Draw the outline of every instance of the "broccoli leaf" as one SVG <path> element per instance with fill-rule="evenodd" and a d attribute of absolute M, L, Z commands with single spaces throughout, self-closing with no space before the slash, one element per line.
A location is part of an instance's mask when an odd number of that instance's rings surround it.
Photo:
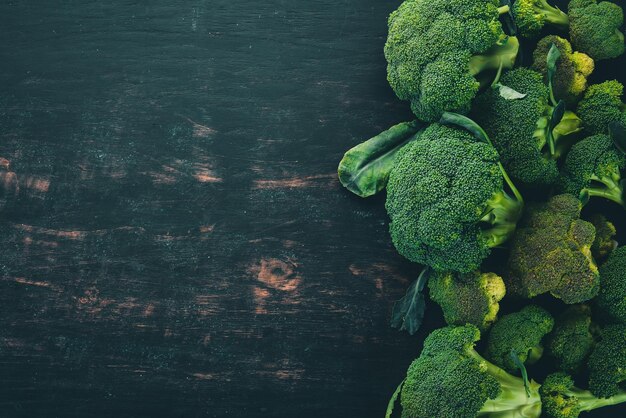
<path fill-rule="evenodd" d="M 391 418 L 395 404 L 400 394 L 403 385 L 406 379 L 405 377 L 400 383 L 392 395 L 392 396 L 389 401 L 386 412 L 385 417 L 386 418 Z"/>
<path fill-rule="evenodd" d="M 428 280 L 431 272 L 430 268 L 426 267 L 422 271 L 419 276 L 408 289 L 404 297 L 394 303 L 391 320 L 391 326 L 400 330 L 405 330 L 411 335 L 415 334 L 421 326 L 425 310 L 425 300 L 423 292 L 424 287 Z"/>
<path fill-rule="evenodd" d="M 609 130 L 609 134 L 616 148 L 622 153 L 626 155 L 626 128 L 622 123 L 614 121 L 610 123 L 608 128 Z"/>
<path fill-rule="evenodd" d="M 554 106 L 558 105 L 553 92 L 553 82 L 554 76 L 556 72 L 556 64 L 560 57 L 561 53 L 557 46 L 553 43 L 547 55 L 547 72 L 548 86 L 550 94 L 550 98 Z"/>
<path fill-rule="evenodd" d="M 360 197 L 367 197 L 375 194 L 385 188 L 388 180 L 389 174 L 394 165 L 397 152 L 404 146 L 419 137 L 419 131 L 426 126 L 423 122 L 417 121 L 405 122 L 393 126 L 387 130 L 347 151 L 339 164 L 338 171 L 338 177 L 343 186 Z"/>
<path fill-rule="evenodd" d="M 565 114 L 565 102 L 561 99 L 556 105 L 553 110 L 551 114 L 548 128 L 547 133 L 547 140 L 549 147 L 550 151 L 550 155 L 553 156 L 556 154 L 556 143 L 553 132 L 556 127 L 562 120 Z"/>
<path fill-rule="evenodd" d="M 498 83 L 494 85 L 499 89 L 499 95 L 506 100 L 517 100 L 525 98 L 528 95 L 524 93 L 521 93 L 510 87 Z"/>
<path fill-rule="evenodd" d="M 509 8 L 505 14 L 501 14 L 500 18 L 504 29 L 506 34 L 514 37 L 517 33 L 517 27 L 513 16 L 511 4 L 511 0 L 500 0 L 500 6 Z"/>
<path fill-rule="evenodd" d="M 491 141 L 485 131 L 475 122 L 471 119 L 463 115 L 451 112 L 444 112 L 439 122 L 444 125 L 453 126 L 459 127 L 468 131 L 473 134 L 475 138 L 482 142 L 492 145 Z"/>

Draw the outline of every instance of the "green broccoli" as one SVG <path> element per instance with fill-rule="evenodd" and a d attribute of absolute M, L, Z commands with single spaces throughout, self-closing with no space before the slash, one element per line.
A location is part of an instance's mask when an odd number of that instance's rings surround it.
<path fill-rule="evenodd" d="M 600 276 L 601 284 L 599 294 L 595 301 L 596 307 L 605 318 L 612 322 L 626 323 L 626 246 L 622 246 L 613 251 L 606 262 L 600 268 Z"/>
<path fill-rule="evenodd" d="M 622 84 L 616 80 L 610 80 L 598 84 L 590 85 L 583 98 L 578 105 L 576 112 L 582 120 L 584 129 L 589 134 L 608 134 L 608 127 L 611 122 L 617 122 L 621 121 L 626 125 L 626 106 L 621 99 L 624 88 Z"/>
<path fill-rule="evenodd" d="M 543 406 L 543 412 L 547 418 L 578 418 L 580 413 L 597 409 L 603 407 L 618 404 L 626 401 L 626 392 L 623 392 L 609 398 L 599 398 L 595 396 L 589 391 L 580 389 L 574 386 L 574 382 L 570 376 L 560 372 L 549 375 L 539 389 Z"/>
<path fill-rule="evenodd" d="M 592 393 L 597 396 L 602 398 L 606 398 L 617 395 L 624 392 L 626 380 L 626 324 L 621 324 L 617 325 L 611 325 L 604 328 L 601 333 L 601 339 L 596 345 L 590 356 L 588 364 L 589 376 L 589 387 Z"/>
<path fill-rule="evenodd" d="M 556 160 L 572 135 L 580 130 L 580 120 L 571 112 L 566 112 L 558 125 L 552 130 L 550 121 L 555 108 L 551 105 L 549 91 L 540 73 L 526 68 L 517 68 L 504 74 L 499 83 L 526 95 L 519 99 L 509 99 L 500 94 L 497 89 L 490 89 L 477 98 L 473 117 L 486 131 L 500 155 L 502 163 L 514 181 L 530 186 L 547 186 L 557 183 L 559 174 Z M 551 156 L 551 142 L 555 151 Z"/>
<path fill-rule="evenodd" d="M 591 309 L 586 305 L 574 305 L 565 310 L 556 320 L 554 329 L 548 338 L 546 346 L 548 353 L 556 359 L 556 363 L 558 368 L 569 373 L 576 373 L 584 366 L 586 361 L 594 346 L 594 338 L 590 330 L 591 324 Z"/>
<path fill-rule="evenodd" d="M 568 14 L 570 22 L 569 34 L 571 42 L 575 49 L 585 53 L 597 61 L 616 57 L 624 53 L 624 35 L 619 29 L 622 25 L 624 20 L 623 11 L 619 5 L 606 1 L 597 2 L 597 0 L 570 0 L 568 7 Z"/>
<path fill-rule="evenodd" d="M 410 365 L 401 393 L 402 418 L 461 418 L 484 417 L 515 418 L 513 417 L 539 418 L 541 411 L 541 404 L 538 391 L 539 385 L 535 382 L 530 382 L 528 396 L 523 380 L 508 373 L 486 360 L 475 351 L 474 345 L 480 338 L 480 331 L 472 325 L 450 326 L 433 331 L 426 339 L 421 355 Z"/>
<path fill-rule="evenodd" d="M 502 278 L 494 273 L 481 273 L 476 271 L 465 274 L 455 274 L 451 272 L 436 272 L 430 279 L 428 283 L 430 298 L 442 308 L 445 320 L 450 325 L 463 325 L 467 323 L 474 325 L 482 331 L 487 330 L 496 319 L 499 308 L 499 302 L 505 295 L 505 286 Z"/>
<path fill-rule="evenodd" d="M 530 38 L 538 37 L 545 25 L 553 26 L 558 29 L 565 30 L 569 27 L 569 20 L 568 15 L 556 7 L 551 6 L 546 0 L 516 0 L 513 5 L 512 12 L 517 25 L 518 33 L 522 36 Z"/>
<path fill-rule="evenodd" d="M 595 197 L 605 198 L 623 206 L 625 205 L 624 192 L 622 181 L 621 172 L 626 166 L 626 157 L 615 145 L 612 139 L 608 135 L 598 134 L 586 138 L 574 145 L 568 154 L 562 169 L 562 191 L 581 197 L 584 203 L 590 198 Z"/>
<path fill-rule="evenodd" d="M 390 85 L 400 100 L 410 100 L 412 110 L 419 119 L 425 121 L 437 121 L 444 111 L 468 113 L 472 101 L 481 85 L 490 84 L 496 72 L 513 66 L 519 46 L 517 38 L 505 36 L 499 18 L 499 14 L 508 12 L 508 6 L 499 7 L 499 0 L 434 0 L 430 1 L 405 1 L 388 18 L 389 32 L 384 52 L 388 63 L 387 72 Z"/>
<path fill-rule="evenodd" d="M 508 293 L 530 298 L 547 292 L 569 304 L 580 303 L 596 296 L 599 289 L 599 278 L 598 269 L 592 257 L 590 249 L 595 239 L 595 229 L 592 224 L 579 218 L 582 205 L 579 199 L 572 195 L 565 194 L 552 197 L 548 202 L 529 207 L 511 242 L 511 249 L 507 266 L 507 272 L 504 276 Z"/>
<path fill-rule="evenodd" d="M 560 53 L 560 57 L 557 62 L 553 85 L 554 96 L 558 99 L 564 100 L 567 105 L 573 105 L 577 103 L 579 98 L 584 92 L 587 87 L 587 79 L 594 70 L 594 61 L 586 54 L 572 50 L 571 44 L 565 39 L 555 35 L 550 35 L 541 39 L 538 43 L 533 55 L 533 61 L 532 68 L 542 74 L 546 83 L 548 82 L 547 74 L 548 74 L 547 56 L 553 44 L 557 47 Z"/>
<path fill-rule="evenodd" d="M 596 237 L 591 248 L 592 254 L 595 260 L 598 261 L 604 260 L 617 246 L 617 242 L 614 240 L 617 232 L 614 224 L 607 219 L 604 215 L 597 213 L 591 216 L 589 220 L 594 226 L 596 230 Z"/>
<path fill-rule="evenodd" d="M 393 243 L 400 254 L 414 262 L 427 265 L 437 270 L 468 272 L 478 269 L 481 262 L 490 253 L 490 249 L 503 243 L 512 235 L 523 207 L 521 196 L 513 189 L 515 197 L 510 196 L 505 190 L 505 182 L 514 188 L 501 168 L 497 152 L 491 145 L 476 140 L 467 130 L 435 123 L 424 130 L 420 138 L 408 144 L 399 151 L 395 166 L 390 174 L 387 189 L 386 209 L 391 219 L 390 232 Z"/>
<path fill-rule="evenodd" d="M 543 353 L 542 338 L 552 330 L 554 324 L 554 320 L 549 312 L 537 306 L 529 305 L 519 311 L 502 316 L 493 326 L 488 336 L 485 357 L 498 366 L 509 372 L 514 373 L 518 367 L 511 357 L 511 353 L 513 350 L 524 364 L 532 364 L 539 360 Z"/>

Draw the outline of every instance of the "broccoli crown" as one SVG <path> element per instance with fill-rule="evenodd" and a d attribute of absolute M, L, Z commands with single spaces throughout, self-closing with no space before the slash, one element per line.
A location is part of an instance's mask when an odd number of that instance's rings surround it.
<path fill-rule="evenodd" d="M 613 3 L 606 1 L 597 2 L 597 0 L 570 0 L 568 7 L 568 14 L 570 21 L 570 38 L 573 46 L 578 50 L 587 54 L 595 60 L 614 58 L 624 53 L 624 35 L 619 30 L 624 20 L 623 11 L 621 7 Z"/>
<path fill-rule="evenodd" d="M 522 380 L 509 374 L 481 357 L 474 349 L 474 345 L 480 338 L 480 331 L 472 325 L 454 327 L 450 326 L 433 331 L 426 339 L 421 355 L 410 365 L 401 393 L 402 417 L 407 418 L 430 418 L 435 417 L 458 418 L 469 418 L 478 416 L 483 411 L 507 413 L 514 411 L 534 411 L 526 415 L 514 415 L 516 416 L 539 417 L 541 407 L 538 397 L 538 385 L 532 381 L 530 386 L 531 394 L 527 397 Z"/>
<path fill-rule="evenodd" d="M 597 396 L 603 398 L 607 398 L 618 394 L 623 391 L 626 380 L 626 324 L 621 324 L 617 325 L 611 325 L 604 328 L 601 333 L 601 339 L 596 345 L 589 358 L 588 366 L 589 374 L 589 387 L 592 393 Z"/>
<path fill-rule="evenodd" d="M 600 267 L 600 278 L 601 282 L 600 291 L 596 300 L 596 306 L 601 313 L 610 321 L 614 321 L 622 323 L 626 323 L 626 246 L 622 246 L 613 251 L 606 262 Z"/>
<path fill-rule="evenodd" d="M 493 326 L 488 337 L 485 356 L 495 364 L 512 373 L 516 371 L 517 367 L 511 357 L 511 351 L 515 351 L 522 362 L 531 364 L 539 359 L 543 353 L 542 338 L 552 330 L 554 324 L 554 320 L 549 312 L 537 306 L 529 305 L 521 310 L 501 317 Z"/>
<path fill-rule="evenodd" d="M 493 147 L 485 143 L 476 141 L 468 131 L 433 123 L 425 130 L 420 138 L 401 149 L 396 160 L 396 165 L 390 174 L 387 190 L 386 209 L 391 219 L 390 232 L 394 244 L 400 254 L 412 261 L 430 266 L 437 270 L 447 270 L 467 272 L 477 269 L 482 261 L 489 253 L 493 242 L 498 242 L 489 230 L 485 230 L 483 220 L 496 206 L 504 212 L 512 214 L 512 220 L 508 221 L 512 226 L 511 233 L 521 209 L 521 203 L 509 197 L 503 190 L 503 178 L 498 165 L 498 155 Z"/>
<path fill-rule="evenodd" d="M 500 95 L 497 89 L 490 89 L 476 99 L 476 111 L 473 117 L 484 128 L 501 157 L 502 163 L 511 177 L 516 181 L 528 185 L 546 186 L 554 184 L 558 179 L 558 170 L 556 161 L 547 156 L 544 150 L 546 146 L 546 130 L 552 109 L 549 103 L 549 91 L 543 81 L 543 77 L 538 72 L 525 68 L 517 68 L 504 74 L 499 82 L 527 96 L 517 100 L 508 100 Z"/>
<path fill-rule="evenodd" d="M 481 273 L 476 271 L 465 274 L 455 274 L 451 272 L 438 272 L 433 275 L 428 282 L 430 298 L 442 308 L 445 320 L 450 325 L 463 325 L 467 323 L 474 325 L 482 331 L 487 330 L 496 319 L 499 308 L 499 301 L 505 296 L 505 286 L 502 278 L 494 273 Z"/>
<path fill-rule="evenodd" d="M 511 250 L 507 266 L 507 272 L 504 276 L 508 292 L 524 297 L 530 298 L 547 292 L 569 304 L 579 303 L 597 296 L 599 285 L 599 276 L 597 267 L 591 255 L 590 249 L 595 237 L 595 229 L 591 223 L 579 219 L 582 204 L 574 195 L 565 194 L 552 197 L 548 202 L 530 207 L 521 222 L 511 243 Z"/>
<path fill-rule="evenodd" d="M 554 96 L 558 99 L 562 99 L 569 105 L 575 104 L 587 87 L 587 77 L 594 71 L 594 61 L 587 55 L 583 53 L 573 51 L 570 43 L 565 39 L 555 35 L 550 35 L 541 39 L 538 43 L 533 55 L 533 61 L 532 68 L 544 75 L 544 82 L 547 82 L 547 57 L 553 43 L 560 52 L 560 57 L 556 65 L 556 70 L 553 81 L 553 88 Z"/>
<path fill-rule="evenodd" d="M 611 138 L 604 134 L 598 134 L 586 138 L 574 145 L 568 154 L 562 169 L 562 188 L 564 192 L 579 196 L 599 196 L 613 201 L 621 205 L 624 205 L 623 188 L 621 184 L 621 170 L 626 167 L 626 157 L 615 146 Z"/>
<path fill-rule="evenodd" d="M 512 67 L 517 52 L 518 44 L 514 38 L 502 45 L 505 36 L 499 20 L 499 0 L 439 0 L 427 1 L 404 1 L 388 18 L 389 32 L 384 52 L 388 63 L 387 72 L 390 85 L 400 99 L 410 101 L 412 110 L 419 119 L 427 121 L 437 121 L 444 110 L 462 113 L 469 111 L 472 100 L 478 91 L 480 84 L 475 76 L 484 70 L 497 69 L 502 62 L 504 68 Z M 484 56 L 477 62 L 472 62 L 472 56 Z"/>
<path fill-rule="evenodd" d="M 516 0 L 513 4 L 512 10 L 519 34 L 528 38 L 533 38 L 538 36 L 543 28 L 546 24 L 554 26 L 565 30 L 568 26 L 568 16 L 556 7 L 551 6 L 546 0 Z"/>
<path fill-rule="evenodd" d="M 546 346 L 549 354 L 556 359 L 558 368 L 569 373 L 575 373 L 580 370 L 585 363 L 593 348 L 594 343 L 594 339 L 590 331 L 591 321 L 591 312 L 588 306 L 584 305 L 574 305 L 565 310 L 556 320 L 554 329 L 548 338 Z"/>
<path fill-rule="evenodd" d="M 607 219 L 604 215 L 597 213 L 593 215 L 589 220 L 594 226 L 596 230 L 596 237 L 591 249 L 593 257 L 597 261 L 605 259 L 615 248 L 617 244 L 614 238 L 615 238 L 617 232 L 614 224 Z"/>
<path fill-rule="evenodd" d="M 624 111 L 624 105 L 621 98 L 623 93 L 624 86 L 616 80 L 610 80 L 598 84 L 590 85 L 583 98 L 578 105 L 576 112 L 583 122 L 584 128 L 587 133 L 592 134 L 608 133 L 608 127 L 609 123 L 622 120 L 626 123 L 626 114 Z"/>

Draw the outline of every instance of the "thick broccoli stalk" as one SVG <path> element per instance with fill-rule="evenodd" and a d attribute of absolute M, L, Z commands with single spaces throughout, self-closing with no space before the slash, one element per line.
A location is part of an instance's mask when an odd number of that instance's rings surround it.
<path fill-rule="evenodd" d="M 580 97 L 587 88 L 587 79 L 594 70 L 594 62 L 592 58 L 581 52 L 573 51 L 570 43 L 565 39 L 555 35 L 550 35 L 541 39 L 538 43 L 533 55 L 533 61 L 532 68 L 542 74 L 546 83 L 548 82 L 548 70 L 547 59 L 549 51 L 553 44 L 557 47 L 560 53 L 560 57 L 556 64 L 556 71 L 552 85 L 555 98 L 564 100 L 567 105 L 575 105 Z"/>
<path fill-rule="evenodd" d="M 590 330 L 591 324 L 591 309 L 586 305 L 574 305 L 565 310 L 556 320 L 554 329 L 549 336 L 546 344 L 547 352 L 555 359 L 558 368 L 569 373 L 577 373 L 586 363 L 586 361 L 594 346 L 594 338 Z"/>
<path fill-rule="evenodd" d="M 501 85 L 511 88 L 524 96 L 517 99 L 511 99 L 502 95 L 497 89 L 490 89 L 476 99 L 476 106 L 472 116 L 486 131 L 501 157 L 502 163 L 515 182 L 532 187 L 545 187 L 558 183 L 559 174 L 556 160 L 564 149 L 568 148 L 570 141 L 581 129 L 578 117 L 571 112 L 566 111 L 559 123 L 552 129 L 551 120 L 555 108 L 550 101 L 550 94 L 541 74 L 526 68 L 517 68 L 504 74 L 500 80 Z M 555 150 L 552 155 L 551 148 Z"/>
<path fill-rule="evenodd" d="M 391 219 L 390 232 L 394 245 L 400 254 L 412 261 L 429 266 L 437 270 L 446 270 L 466 273 L 477 269 L 492 247 L 500 244 L 510 237 L 523 208 L 523 203 L 519 194 L 511 196 L 505 191 L 505 184 L 512 185 L 501 169 L 497 152 L 490 144 L 477 141 L 467 130 L 434 123 L 424 130 L 419 140 L 410 143 L 398 152 L 396 164 L 390 174 L 387 189 L 386 209 Z"/>
<path fill-rule="evenodd" d="M 596 213 L 591 216 L 589 220 L 594 226 L 596 230 L 596 237 L 591 249 L 593 257 L 597 261 L 603 261 L 617 246 L 617 242 L 614 240 L 617 232 L 613 223 L 608 220 L 605 216 L 599 213 Z"/>
<path fill-rule="evenodd" d="M 626 392 L 620 393 L 608 398 L 599 398 L 593 395 L 590 391 L 580 389 L 574 386 L 574 382 L 568 374 L 564 373 L 554 373 L 547 377 L 540 389 L 540 393 L 543 406 L 543 412 L 547 418 L 577 418 L 583 412 L 594 410 L 602 407 L 614 405 L 621 403 L 626 402 Z"/>
<path fill-rule="evenodd" d="M 430 279 L 428 283 L 430 298 L 442 308 L 445 320 L 450 325 L 463 325 L 467 323 L 474 325 L 482 331 L 487 330 L 496 319 L 499 308 L 499 301 L 504 297 L 506 292 L 503 279 L 495 273 L 481 273 L 476 271 L 466 274 L 457 274 L 450 272 L 437 272 Z"/>
<path fill-rule="evenodd" d="M 602 398 L 606 398 L 621 394 L 626 388 L 626 324 L 611 325 L 604 328 L 601 333 L 601 339 L 596 345 L 589 359 L 588 365 L 589 375 L 589 387 L 592 393 L 597 396 Z"/>
<path fill-rule="evenodd" d="M 401 394 L 402 418 L 429 418 L 436 417 L 459 418 L 486 417 L 515 418 L 538 418 L 542 412 L 537 382 L 530 382 L 528 396 L 522 379 L 513 376 L 486 360 L 475 351 L 474 345 L 480 338 L 480 331 L 472 325 L 450 326 L 433 331 L 425 340 L 421 355 L 410 365 Z"/>
<path fill-rule="evenodd" d="M 599 289 L 599 277 L 598 270 L 590 250 L 595 238 L 595 229 L 592 224 L 580 219 L 581 203 L 576 196 L 565 194 L 552 197 L 548 202 L 529 207 L 511 242 L 511 249 L 507 266 L 507 272 L 503 275 L 508 293 L 529 298 L 548 292 L 568 304 L 581 303 L 596 296 Z"/>
<path fill-rule="evenodd" d="M 607 134 L 609 123 L 616 122 L 622 121 L 626 125 L 626 106 L 622 101 L 622 96 L 624 88 L 622 84 L 616 80 L 610 80 L 598 84 L 590 85 L 583 98 L 578 105 L 576 112 L 582 120 L 585 132 L 589 134 Z"/>
<path fill-rule="evenodd" d="M 512 11 L 516 22 L 519 34 L 524 37 L 533 38 L 538 36 L 545 25 L 553 26 L 558 29 L 566 31 L 569 26 L 569 20 L 568 15 L 556 7 L 552 6 L 545 0 L 516 0 L 513 5 Z"/>
<path fill-rule="evenodd" d="M 624 53 L 624 36 L 620 29 L 624 21 L 623 9 L 618 5 L 607 1 L 596 2 L 598 0 L 570 0 L 568 7 L 568 15 L 570 19 L 570 39 L 576 50 L 583 52 L 590 56 L 595 60 L 614 58 Z"/>
<path fill-rule="evenodd" d="M 388 23 L 389 30 L 384 52 L 388 63 L 387 77 L 391 87 L 400 99 L 410 101 L 412 110 L 419 119 L 425 121 L 437 121 L 444 111 L 467 113 L 470 109 L 471 103 L 481 86 L 490 83 L 498 72 L 513 66 L 519 45 L 517 38 L 505 36 L 499 18 L 500 14 L 508 12 L 508 7 L 499 8 L 499 0 L 434 0 L 430 1 L 405 1 L 389 16 Z"/>
<path fill-rule="evenodd" d="M 625 204 L 621 173 L 626 166 L 626 156 L 616 148 L 613 141 L 608 135 L 598 134 L 586 138 L 575 144 L 567 155 L 562 171 L 562 191 L 581 197 L 584 203 L 590 198 L 601 197 L 612 201 L 622 206 Z"/>
<path fill-rule="evenodd" d="M 542 338 L 552 330 L 554 324 L 554 320 L 549 312 L 537 306 L 529 305 L 519 311 L 502 316 L 493 326 L 489 334 L 485 355 L 490 360 L 498 366 L 511 373 L 515 373 L 518 368 L 515 361 L 511 357 L 511 351 L 515 352 L 522 363 L 533 364 L 541 358 L 543 351 Z"/>
<path fill-rule="evenodd" d="M 618 322 L 626 324 L 626 246 L 622 246 L 613 251 L 606 262 L 600 268 L 601 287 L 598 296 L 595 300 L 595 306 L 604 318 L 611 322 Z"/>

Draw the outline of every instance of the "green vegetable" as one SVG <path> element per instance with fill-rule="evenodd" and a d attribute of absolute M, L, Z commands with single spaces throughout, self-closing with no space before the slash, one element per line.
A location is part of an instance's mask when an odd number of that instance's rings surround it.
<path fill-rule="evenodd" d="M 485 357 L 508 372 L 514 373 L 518 368 L 516 363 L 511 357 L 510 353 L 514 351 L 522 363 L 532 364 L 539 360 L 543 353 L 542 338 L 552 330 L 554 324 L 554 320 L 549 312 L 537 306 L 529 305 L 519 311 L 502 316 L 493 326 L 488 336 Z"/>
<path fill-rule="evenodd" d="M 543 29 L 545 25 L 553 26 L 558 29 L 565 30 L 569 27 L 569 19 L 566 13 L 557 8 L 552 6 L 545 0 L 516 0 L 513 4 L 512 12 L 520 35 L 525 37 L 532 38 L 537 37 Z"/>
<path fill-rule="evenodd" d="M 412 336 L 420 327 L 424 316 L 425 308 L 425 299 L 422 292 L 425 285 L 429 279 L 431 272 L 429 268 L 425 268 L 409 288 L 404 297 L 397 301 L 393 306 L 391 322 L 391 326 L 400 330 L 405 330 Z"/>
<path fill-rule="evenodd" d="M 568 8 L 568 14 L 570 22 L 569 34 L 572 45 L 578 50 L 585 53 L 597 61 L 616 57 L 624 53 L 624 34 L 619 30 L 624 21 L 623 10 L 619 5 L 607 1 L 587 0 L 570 0 Z"/>
<path fill-rule="evenodd" d="M 606 258 L 617 246 L 617 242 L 614 240 L 617 232 L 614 224 L 607 219 L 604 215 L 597 213 L 590 217 L 589 221 L 593 224 L 596 230 L 596 237 L 591 248 L 592 254 L 596 261 L 600 261 Z"/>
<path fill-rule="evenodd" d="M 437 121 L 444 111 L 465 113 L 469 111 L 471 102 L 481 87 L 491 84 L 496 74 L 503 69 L 512 68 L 520 45 L 515 37 L 506 37 L 499 19 L 500 14 L 508 13 L 509 6 L 499 7 L 499 0 L 433 0 L 429 1 L 405 1 L 388 18 L 389 31 L 385 49 L 385 56 L 388 62 L 387 77 L 392 88 L 400 99 L 410 101 L 412 110 L 419 120 Z"/>
<path fill-rule="evenodd" d="M 590 85 L 583 98 L 578 105 L 576 112 L 583 121 L 584 129 L 589 134 L 608 134 L 608 127 L 611 122 L 622 121 L 626 124 L 626 105 L 622 104 L 623 85 L 619 82 L 615 80 L 610 80 L 598 84 Z"/>
<path fill-rule="evenodd" d="M 595 305 L 604 318 L 611 322 L 617 322 L 626 323 L 626 246 L 622 246 L 613 251 L 606 262 L 600 268 L 601 287 Z"/>
<path fill-rule="evenodd" d="M 433 331 L 426 339 L 421 355 L 409 367 L 404 385 L 401 392 L 402 418 L 431 418 L 435 417 L 458 418 L 486 417 L 511 418 L 539 418 L 541 411 L 541 405 L 538 391 L 539 385 L 531 380 L 529 387 L 530 396 L 527 395 L 523 380 L 508 373 L 486 360 L 475 351 L 474 345 L 480 338 L 480 331 L 472 325 L 450 326 Z"/>
<path fill-rule="evenodd" d="M 594 338 L 590 330 L 591 324 L 591 309 L 586 305 L 574 305 L 565 310 L 556 320 L 554 328 L 548 339 L 546 346 L 549 354 L 556 360 L 556 364 L 559 369 L 571 373 L 576 373 L 581 370 L 586 363 L 587 359 L 593 348 L 594 344 Z"/>
<path fill-rule="evenodd" d="M 605 398 L 617 395 L 623 396 L 626 380 L 626 324 L 611 325 L 604 328 L 601 333 L 601 339 L 596 345 L 589 359 L 588 365 L 589 373 L 589 387 L 592 393 L 598 397 Z"/>

